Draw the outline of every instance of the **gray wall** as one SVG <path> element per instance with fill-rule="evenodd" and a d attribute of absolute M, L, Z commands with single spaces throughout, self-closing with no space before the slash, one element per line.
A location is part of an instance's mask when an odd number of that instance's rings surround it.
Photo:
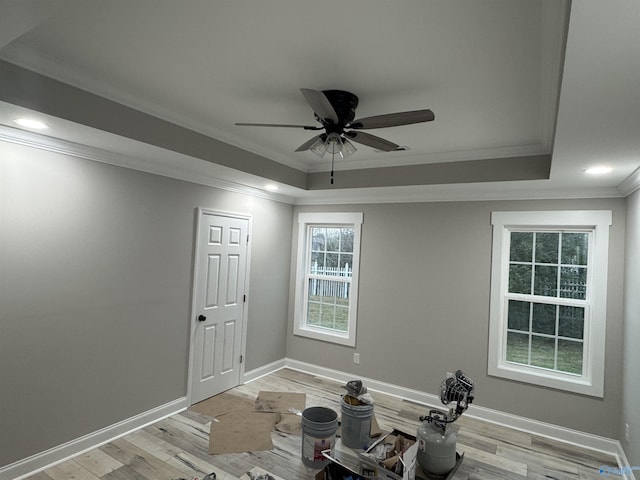
<path fill-rule="evenodd" d="M 622 333 L 622 299 L 625 217 L 624 199 L 606 200 L 492 202 L 467 202 L 369 205 L 332 207 L 297 207 L 294 212 L 294 224 L 300 211 L 363 211 L 357 343 L 355 348 L 334 345 L 292 335 L 293 309 L 290 305 L 287 350 L 287 357 L 366 377 L 435 394 L 445 373 L 461 367 L 477 383 L 476 404 L 486 407 L 611 438 L 619 438 L 618 418 L 621 401 Z M 613 213 L 610 242 L 607 319 L 605 399 L 582 396 L 487 376 L 491 240 L 490 214 L 494 210 L 612 209 Z M 360 365 L 352 364 L 353 352 L 360 352 Z M 292 275 L 296 265 L 295 252 L 292 256 Z M 293 245 L 297 244 L 297 232 L 293 231 Z M 295 291 L 292 279 L 290 295 Z"/>
<path fill-rule="evenodd" d="M 637 434 L 640 428 L 637 408 L 638 384 L 633 377 L 640 360 L 632 339 L 626 342 L 624 369 L 622 351 L 625 200 L 611 200 L 439 203 L 329 207 L 297 207 L 25 147 L 0 142 L 0 433 L 0 466 L 6 465 L 186 395 L 195 208 L 199 206 L 254 215 L 246 371 L 287 357 L 432 393 L 436 391 L 445 371 L 462 367 L 477 383 L 477 403 L 483 406 L 608 437 L 621 438 L 617 417 L 624 399 L 624 419 L 632 425 L 632 443 L 626 447 L 631 462 L 639 464 Z M 486 376 L 491 226 L 491 210 L 610 209 L 614 211 L 610 249 L 605 399 L 594 399 Z M 291 245 L 296 239 L 294 211 L 364 211 L 358 338 L 355 350 L 291 335 L 293 309 L 288 299 L 293 294 Z M 637 339 L 639 334 L 637 287 L 640 282 L 639 252 L 627 249 L 626 338 Z M 640 199 L 637 193 L 628 199 L 628 247 L 640 242 Z M 352 364 L 352 352 L 361 353 L 361 365 Z"/>
<path fill-rule="evenodd" d="M 631 466 L 640 466 L 640 376 L 639 372 L 640 364 L 640 190 L 627 197 L 626 263 L 625 276 L 624 357 L 622 387 L 623 396 L 622 403 L 622 414 L 621 437 L 624 438 L 624 423 L 630 424 L 630 440 L 627 444 L 623 439 L 622 443 Z"/>
<path fill-rule="evenodd" d="M 195 213 L 198 206 L 254 215 L 246 367 L 247 371 L 285 357 L 292 206 L 8 143 L 0 142 L 0 433 L 0 467 L 133 416 L 186 395 Z"/>

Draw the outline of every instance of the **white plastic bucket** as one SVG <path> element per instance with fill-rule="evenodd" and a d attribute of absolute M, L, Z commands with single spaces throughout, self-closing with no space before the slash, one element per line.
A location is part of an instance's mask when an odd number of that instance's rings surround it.
<path fill-rule="evenodd" d="M 323 407 L 308 407 L 302 413 L 302 462 L 307 466 L 314 468 L 322 468 L 329 463 L 328 459 L 322 455 L 322 451 L 329 450 L 333 453 L 335 442 L 335 436 L 338 426 L 338 415 L 334 410 Z"/>

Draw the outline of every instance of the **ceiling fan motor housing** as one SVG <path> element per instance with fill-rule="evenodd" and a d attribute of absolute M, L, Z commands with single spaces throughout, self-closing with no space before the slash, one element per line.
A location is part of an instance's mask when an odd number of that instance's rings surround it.
<path fill-rule="evenodd" d="M 342 133 L 343 128 L 355 119 L 355 111 L 358 105 L 358 98 L 356 95 L 346 91 L 340 90 L 325 90 L 323 92 L 333 107 L 338 117 L 338 122 L 334 131 L 331 125 L 327 125 L 324 121 L 320 120 L 327 128 L 327 133 L 333 133 L 331 132 Z"/>

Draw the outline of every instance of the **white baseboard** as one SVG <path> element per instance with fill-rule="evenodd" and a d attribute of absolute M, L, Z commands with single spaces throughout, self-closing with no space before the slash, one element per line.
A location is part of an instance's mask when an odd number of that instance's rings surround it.
<path fill-rule="evenodd" d="M 617 457 L 619 469 L 620 467 L 623 480 L 636 480 L 634 472 L 631 467 L 624 451 L 624 450 L 620 444 L 619 454 L 615 456 Z M 615 478 L 614 474 L 610 472 L 609 477 Z M 635 471 L 638 471 L 639 467 L 635 465 Z"/>
<path fill-rule="evenodd" d="M 615 456 L 619 464 L 612 467 L 624 468 L 628 463 L 620 442 L 616 440 L 559 426 L 471 404 L 465 415 L 470 417 L 559 441 Z M 284 364 L 288 368 L 345 383 L 356 378 L 361 379 L 368 389 L 401 398 L 433 408 L 443 408 L 438 395 L 432 394 L 399 386 L 376 380 L 295 360 L 286 357 Z M 628 480 L 635 480 L 632 473 L 622 477 Z"/>
<path fill-rule="evenodd" d="M 189 405 L 186 396 L 134 416 L 130 418 L 91 433 L 32 456 L 0 468 L 0 480 L 19 480 L 92 449 L 167 417 L 186 409 Z"/>
<path fill-rule="evenodd" d="M 279 360 L 250 371 L 243 374 L 242 383 L 249 383 L 269 374 L 279 370 L 286 367 L 285 363 L 286 359 Z"/>

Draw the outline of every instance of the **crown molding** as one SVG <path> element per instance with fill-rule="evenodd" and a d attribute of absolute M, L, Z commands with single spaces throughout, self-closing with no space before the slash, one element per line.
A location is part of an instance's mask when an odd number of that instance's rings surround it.
<path fill-rule="evenodd" d="M 221 167 L 190 157 L 193 162 L 182 162 L 179 166 L 172 164 L 161 164 L 148 159 L 120 154 L 59 139 L 0 125 L 0 140 L 91 161 L 108 164 L 216 188 L 227 191 L 280 202 L 292 205 L 294 199 L 285 195 L 265 191 L 239 183 L 225 180 L 214 174 L 207 173 L 207 170 Z"/>
<path fill-rule="evenodd" d="M 456 189 L 450 185 L 423 186 L 411 187 L 393 187 L 369 189 L 354 189 L 341 191 L 339 196 L 333 191 L 317 191 L 296 199 L 295 205 L 305 206 L 333 204 L 338 205 L 361 204 L 421 203 L 442 202 L 506 201 L 537 200 L 568 200 L 577 199 L 620 198 L 625 196 L 615 187 L 610 188 L 569 190 L 561 188 L 532 190 L 518 189 L 501 189 L 500 184 L 492 183 L 489 188 L 483 188 L 478 184 L 476 189 L 466 184 L 464 189 Z"/>
<path fill-rule="evenodd" d="M 621 183 L 618 187 L 622 195 L 626 197 L 633 193 L 640 188 L 640 166 L 626 178 Z"/>

